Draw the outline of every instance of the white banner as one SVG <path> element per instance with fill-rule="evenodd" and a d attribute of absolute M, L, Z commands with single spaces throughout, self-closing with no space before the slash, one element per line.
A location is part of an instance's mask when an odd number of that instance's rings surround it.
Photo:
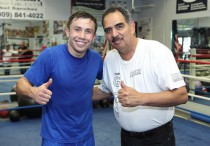
<path fill-rule="evenodd" d="M 44 11 L 44 0 L 0 0 L 0 19 L 19 19 L 36 20 L 44 20 L 45 16 Z"/>

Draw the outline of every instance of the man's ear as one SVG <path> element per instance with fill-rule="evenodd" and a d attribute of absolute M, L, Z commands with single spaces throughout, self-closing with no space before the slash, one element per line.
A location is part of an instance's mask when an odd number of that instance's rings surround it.
<path fill-rule="evenodd" d="M 70 33 L 70 31 L 66 26 L 65 31 L 66 37 L 69 37 Z"/>
<path fill-rule="evenodd" d="M 96 32 L 93 37 L 92 43 L 93 41 L 94 43 L 94 41 L 96 38 Z"/>
<path fill-rule="evenodd" d="M 136 29 L 135 25 L 136 25 L 134 21 L 131 21 L 130 25 L 132 28 L 132 33 L 135 34 L 135 29 Z"/>

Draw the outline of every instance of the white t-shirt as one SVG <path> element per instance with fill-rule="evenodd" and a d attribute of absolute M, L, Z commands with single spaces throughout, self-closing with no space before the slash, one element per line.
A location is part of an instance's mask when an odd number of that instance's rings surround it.
<path fill-rule="evenodd" d="M 5 48 L 3 51 L 3 59 L 4 63 L 8 63 L 6 64 L 11 63 L 7 61 L 11 60 L 11 58 L 13 54 L 14 53 L 10 50 L 7 51 Z"/>
<path fill-rule="evenodd" d="M 160 43 L 156 41 L 139 39 L 136 49 L 135 53 L 132 58 L 128 61 L 124 61 L 120 56 L 117 50 L 111 50 L 107 55 L 104 62 L 103 78 L 102 83 L 99 87 L 103 92 L 109 93 L 111 92 L 114 96 L 114 110 L 115 116 L 120 125 L 126 130 L 131 131 L 140 132 L 149 130 L 160 126 L 166 123 L 171 120 L 174 115 L 174 107 L 156 107 L 146 106 L 126 107 L 122 107 L 117 98 L 118 94 L 118 90 L 121 88 L 120 83 L 123 80 L 127 86 L 135 88 L 137 91 L 145 93 L 152 93 L 170 90 L 186 85 L 179 70 L 176 63 L 172 53 L 167 47 Z"/>

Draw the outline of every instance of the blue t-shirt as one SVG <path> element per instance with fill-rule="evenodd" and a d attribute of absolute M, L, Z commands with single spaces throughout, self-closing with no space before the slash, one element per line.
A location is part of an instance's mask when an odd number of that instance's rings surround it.
<path fill-rule="evenodd" d="M 92 121 L 92 93 L 94 84 L 96 79 L 102 79 L 103 65 L 102 57 L 95 50 L 88 49 L 84 57 L 82 58 L 75 58 L 69 53 L 68 48 L 66 44 L 60 45 L 45 49 L 37 58 L 35 61 L 24 75 L 34 86 L 39 86 L 46 82 L 52 77 L 53 82 L 49 88 L 52 92 L 52 96 L 49 102 L 43 108 L 42 121 L 41 136 L 45 139 L 56 142 L 65 143 L 72 143 L 84 140 L 93 134 Z"/>

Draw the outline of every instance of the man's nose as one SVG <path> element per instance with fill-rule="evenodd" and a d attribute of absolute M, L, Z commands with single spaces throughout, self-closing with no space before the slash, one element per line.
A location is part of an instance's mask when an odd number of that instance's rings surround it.
<path fill-rule="evenodd" d="M 85 38 L 85 32 L 83 31 L 82 30 L 79 34 L 80 39 L 81 38 Z"/>
<path fill-rule="evenodd" d="M 118 31 L 115 29 L 113 29 L 112 32 L 112 37 L 114 37 L 118 35 Z"/>

